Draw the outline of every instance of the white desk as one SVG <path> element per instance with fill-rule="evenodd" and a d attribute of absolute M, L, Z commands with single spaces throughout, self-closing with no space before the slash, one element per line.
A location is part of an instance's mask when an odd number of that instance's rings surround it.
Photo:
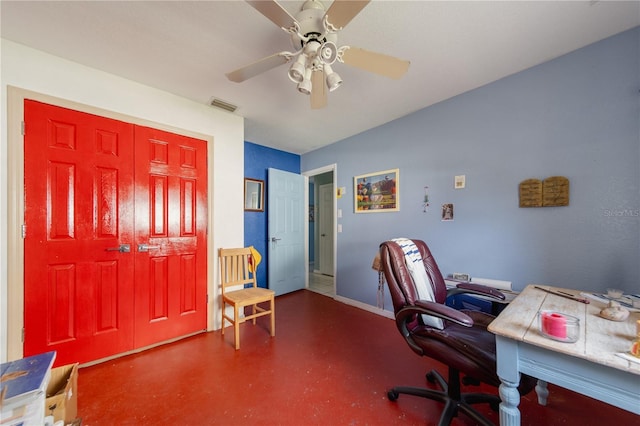
<path fill-rule="evenodd" d="M 602 319 L 598 314 L 605 305 L 592 300 L 590 304 L 585 304 L 545 292 L 530 285 L 490 324 L 488 330 L 496 334 L 497 370 L 502 383 L 499 390 L 502 401 L 499 412 L 501 425 L 515 426 L 520 424 L 520 414 L 518 407 L 520 400 L 517 388 L 522 373 L 594 398 L 640 415 L 640 364 L 629 361 L 614 354 L 628 351 L 636 333 L 635 324 L 640 317 L 640 313 L 633 311 L 625 322 L 615 322 Z M 540 309 L 554 310 L 578 317 L 580 321 L 580 337 L 576 343 L 562 343 L 542 336 L 539 331 L 537 313 Z M 579 293 L 574 290 L 562 289 L 573 294 Z M 544 401 L 546 395 L 540 395 Z"/>

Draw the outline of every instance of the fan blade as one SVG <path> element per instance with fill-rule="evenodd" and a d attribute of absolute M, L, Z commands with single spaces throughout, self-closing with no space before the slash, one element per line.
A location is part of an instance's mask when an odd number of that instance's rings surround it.
<path fill-rule="evenodd" d="M 343 52 L 342 60 L 345 64 L 394 79 L 399 79 L 407 72 L 410 62 L 383 54 L 369 51 L 359 48 L 350 47 Z"/>
<path fill-rule="evenodd" d="M 237 83 L 242 82 L 248 79 L 290 61 L 290 57 L 284 53 L 289 53 L 287 52 L 280 52 L 238 69 L 228 73 L 226 73 L 227 78 L 232 81 Z"/>
<path fill-rule="evenodd" d="M 296 22 L 295 18 L 290 15 L 281 5 L 274 0 L 258 0 L 256 1 L 246 0 L 247 3 L 277 25 L 279 27 L 287 29 L 292 27 L 294 22 Z"/>
<path fill-rule="evenodd" d="M 337 30 L 345 27 L 371 0 L 334 0 L 325 15 L 327 18 L 329 23 L 333 25 Z"/>
<path fill-rule="evenodd" d="M 312 85 L 311 98 L 310 100 L 312 109 L 319 109 L 324 108 L 327 104 L 327 96 L 325 82 L 325 76 L 324 71 L 320 70 L 316 70 L 318 71 L 313 71 L 311 79 Z"/>

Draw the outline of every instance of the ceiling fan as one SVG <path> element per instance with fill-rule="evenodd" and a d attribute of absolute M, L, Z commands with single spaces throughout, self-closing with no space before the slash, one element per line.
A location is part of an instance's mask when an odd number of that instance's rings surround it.
<path fill-rule="evenodd" d="M 259 74 L 286 63 L 292 62 L 287 75 L 297 86 L 299 92 L 310 95 L 311 107 L 317 109 L 325 107 L 327 103 L 327 91 L 333 91 L 342 84 L 342 79 L 331 67 L 336 61 L 394 79 L 399 79 L 408 71 L 409 61 L 355 47 L 337 45 L 337 33 L 344 28 L 371 0 L 334 0 L 327 10 L 320 0 L 307 0 L 294 18 L 276 0 L 259 0 L 255 1 L 245 0 L 254 8 L 290 35 L 295 52 L 283 51 L 264 58 L 226 74 L 227 78 L 234 82 L 242 82 Z"/>

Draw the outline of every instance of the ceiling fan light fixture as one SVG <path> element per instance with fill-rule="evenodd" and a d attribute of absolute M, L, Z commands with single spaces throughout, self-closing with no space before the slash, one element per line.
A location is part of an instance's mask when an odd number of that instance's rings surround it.
<path fill-rule="evenodd" d="M 305 72 L 306 56 L 300 54 L 290 67 L 288 74 L 289 78 L 295 83 L 300 83 L 303 81 Z"/>
<path fill-rule="evenodd" d="M 324 68 L 326 75 L 326 83 L 329 90 L 331 92 L 335 90 L 340 87 L 343 82 L 342 78 L 337 73 L 333 71 L 331 65 L 325 64 Z"/>
<path fill-rule="evenodd" d="M 309 95 L 311 94 L 312 88 L 311 78 L 312 70 L 308 67 L 305 71 L 304 79 L 299 83 L 297 87 L 299 92 L 304 94 Z"/>
<path fill-rule="evenodd" d="M 312 90 L 312 86 L 310 80 L 304 80 L 298 84 L 298 91 L 306 95 L 310 95 Z"/>
<path fill-rule="evenodd" d="M 335 43 L 330 41 L 326 41 L 328 42 L 323 43 L 319 49 L 319 55 L 322 62 L 328 65 L 332 64 L 336 61 L 338 54 L 338 49 Z"/>
<path fill-rule="evenodd" d="M 311 96 L 311 109 L 318 109 L 326 106 L 326 94 L 337 89 L 343 82 L 342 78 L 330 67 L 337 61 L 370 72 L 394 79 L 399 79 L 407 72 L 410 62 L 387 55 L 345 45 L 338 47 L 338 33 L 372 0 L 333 0 L 327 9 L 320 0 L 304 0 L 300 11 L 294 17 L 280 4 L 281 0 L 260 1 L 244 0 L 252 7 L 290 36 L 294 52 L 283 51 L 273 54 L 253 63 L 226 74 L 229 80 L 238 83 L 283 64 L 292 62 L 287 72 L 289 79 L 296 83 L 299 92 Z"/>

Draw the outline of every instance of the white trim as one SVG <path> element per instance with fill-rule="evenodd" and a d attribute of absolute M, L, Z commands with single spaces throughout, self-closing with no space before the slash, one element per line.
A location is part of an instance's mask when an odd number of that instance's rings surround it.
<path fill-rule="evenodd" d="M 337 162 L 329 165 L 303 172 L 302 175 L 307 177 L 307 181 L 305 188 L 307 212 L 306 217 L 306 225 L 305 229 L 307 233 L 307 240 L 305 246 L 306 255 L 305 255 L 307 267 L 308 266 L 309 252 L 308 241 L 308 227 L 309 223 L 308 218 L 308 205 L 309 199 L 308 188 L 308 177 L 314 176 L 329 172 L 333 172 L 333 182 L 332 180 L 334 201 L 337 193 Z M 333 294 L 337 296 L 337 241 L 338 237 L 337 228 L 337 200 L 335 200 L 333 208 L 333 232 L 334 236 L 333 241 Z M 308 288 L 308 269 L 307 272 L 307 278 L 305 288 Z"/>
<path fill-rule="evenodd" d="M 395 320 L 395 316 L 393 312 L 386 310 L 355 300 L 341 296 L 336 295 L 334 298 L 335 300 L 348 305 L 353 306 L 366 311 L 385 317 L 390 319 Z"/>
<path fill-rule="evenodd" d="M 7 287 L 7 324 L 7 360 L 23 358 L 22 331 L 24 327 L 24 240 L 21 235 L 25 207 L 22 186 L 24 179 L 24 147 L 20 124 L 24 119 L 24 100 L 30 99 L 130 123 L 147 126 L 205 140 L 207 144 L 208 191 L 207 196 L 208 219 L 207 228 L 213 229 L 213 188 L 212 184 L 214 157 L 214 137 L 200 133 L 162 124 L 116 112 L 11 86 L 8 86 L 7 100 L 8 108 L 7 117 L 8 127 L 8 173 L 8 184 L 10 194 L 8 214 L 8 271 L 9 281 Z M 215 314 L 218 310 L 215 283 L 215 261 L 207 263 L 207 300 L 207 332 L 216 329 Z M 207 233 L 207 251 L 209 260 L 215 252 L 212 235 Z"/>

